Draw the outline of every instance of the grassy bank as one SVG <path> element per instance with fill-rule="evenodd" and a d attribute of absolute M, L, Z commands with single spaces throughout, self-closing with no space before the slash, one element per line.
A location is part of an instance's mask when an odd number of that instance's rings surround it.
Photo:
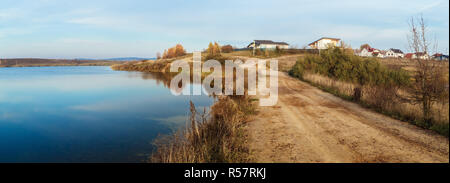
<path fill-rule="evenodd" d="M 324 51 L 319 55 L 312 55 L 299 59 L 289 73 L 291 75 L 309 83 L 321 89 L 344 99 L 358 103 L 363 106 L 400 120 L 409 122 L 426 129 L 430 129 L 448 137 L 449 133 L 449 117 L 448 113 L 449 109 L 448 99 L 448 95 L 431 106 L 432 113 L 432 117 L 431 121 L 424 121 L 421 105 L 408 100 L 406 96 L 408 96 L 413 78 L 411 73 L 402 69 L 389 68 L 379 63 L 374 59 L 368 59 L 346 54 L 342 49 L 337 48 Z"/>
<path fill-rule="evenodd" d="M 247 134 L 243 127 L 249 115 L 254 114 L 255 108 L 250 99 L 244 96 L 225 96 L 219 98 L 217 102 L 213 105 L 208 113 L 204 110 L 201 114 L 196 110 L 194 105 L 191 101 L 191 113 L 190 120 L 185 129 L 179 131 L 172 135 L 158 138 L 155 142 L 156 150 L 149 159 L 149 162 L 158 163 L 217 163 L 221 162 L 232 163 L 239 163 L 251 161 L 249 157 L 249 151 L 246 144 Z"/>
<path fill-rule="evenodd" d="M 161 59 L 163 60 L 159 60 L 153 61 L 154 60 L 148 61 L 130 62 L 112 65 L 111 68 L 114 70 L 125 71 L 129 71 L 150 72 L 158 72 L 169 73 L 170 69 L 170 63 L 171 63 L 176 60 L 172 59 Z"/>

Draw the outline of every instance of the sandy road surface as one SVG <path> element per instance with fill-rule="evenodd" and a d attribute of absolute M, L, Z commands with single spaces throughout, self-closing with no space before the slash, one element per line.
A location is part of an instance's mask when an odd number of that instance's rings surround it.
<path fill-rule="evenodd" d="M 407 123 L 396 120 L 361 107 L 356 104 L 345 101 L 299 80 L 290 77 L 285 73 L 279 71 L 279 94 L 278 105 L 271 107 L 260 107 L 256 119 L 248 123 L 250 149 L 257 162 L 449 162 L 449 143 L 448 139 L 429 131 L 423 130 Z"/>

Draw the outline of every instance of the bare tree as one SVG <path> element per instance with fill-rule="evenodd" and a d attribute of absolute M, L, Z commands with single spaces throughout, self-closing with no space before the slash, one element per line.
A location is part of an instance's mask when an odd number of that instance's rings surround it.
<path fill-rule="evenodd" d="M 370 45 L 366 43 L 367 44 L 364 44 L 360 46 L 360 50 L 363 50 L 364 48 L 368 50 L 372 47 Z"/>
<path fill-rule="evenodd" d="M 431 125 L 432 119 L 432 107 L 434 103 L 444 98 L 448 98 L 448 84 L 445 78 L 444 67 L 438 62 L 431 60 L 429 56 L 427 56 L 430 52 L 430 43 L 427 36 L 427 26 L 422 16 L 416 18 L 412 17 L 409 23 L 410 29 L 410 33 L 408 36 L 408 41 L 410 49 L 416 54 L 416 58 L 411 58 L 416 64 L 412 85 L 409 89 L 409 101 L 416 104 L 420 104 L 422 106 L 423 118 L 427 125 Z"/>
<path fill-rule="evenodd" d="M 161 59 L 161 53 L 159 52 L 156 53 L 156 58 L 157 60 Z"/>

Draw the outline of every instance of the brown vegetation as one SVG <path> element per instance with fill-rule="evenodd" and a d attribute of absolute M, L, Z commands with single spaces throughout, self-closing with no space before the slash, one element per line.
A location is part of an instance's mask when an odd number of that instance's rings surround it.
<path fill-rule="evenodd" d="M 216 42 L 214 42 L 214 44 L 211 42 L 210 42 L 206 51 L 207 56 L 206 57 L 207 59 L 205 60 L 213 59 L 221 56 L 221 52 L 220 45 Z"/>
<path fill-rule="evenodd" d="M 233 47 L 230 45 L 226 45 L 221 47 L 221 52 L 224 53 L 231 53 L 233 51 Z"/>
<path fill-rule="evenodd" d="M 229 96 L 219 97 L 217 102 L 212 106 L 208 114 L 205 109 L 202 113 L 198 113 L 193 103 L 190 103 L 191 109 L 190 124 L 186 124 L 186 129 L 181 130 L 173 135 L 159 138 L 155 142 L 156 150 L 149 159 L 150 162 L 159 163 L 192 163 L 237 162 L 250 162 L 249 154 L 246 142 L 246 133 L 243 128 L 247 115 L 254 109 L 248 98 L 244 96 L 231 97 Z"/>
<path fill-rule="evenodd" d="M 133 62 L 129 62 L 122 64 L 118 64 L 110 66 L 113 70 L 126 71 L 130 71 L 149 72 L 169 72 L 170 67 L 170 63 L 174 60 L 168 59 L 163 59 L 165 60 L 149 61 Z"/>
<path fill-rule="evenodd" d="M 422 121 L 423 115 L 421 105 L 408 102 L 398 97 L 400 95 L 405 95 L 405 91 L 399 90 L 396 88 L 392 88 L 380 86 L 363 86 L 361 90 L 361 97 L 359 103 L 363 105 L 374 109 L 380 112 L 404 121 L 408 121 L 419 126 L 430 128 L 444 135 L 448 136 L 448 127 L 449 117 L 448 111 L 449 109 L 449 103 L 444 101 L 435 103 L 431 106 L 432 116 L 432 122 L 431 126 L 426 127 L 424 121 Z M 308 82 L 324 90 L 347 100 L 353 100 L 354 90 L 358 88 L 356 84 L 337 80 L 323 75 L 310 73 L 305 73 L 303 80 Z"/>
<path fill-rule="evenodd" d="M 178 57 L 186 55 L 186 52 L 184 48 L 181 44 L 177 44 L 177 45 L 173 47 L 168 49 L 169 50 L 164 50 L 164 52 L 162 58 L 165 59 Z"/>
<path fill-rule="evenodd" d="M 417 58 L 413 60 L 417 63 L 413 79 L 412 86 L 408 88 L 408 98 L 411 103 L 416 104 L 420 104 L 422 107 L 422 115 L 426 126 L 432 126 L 432 107 L 435 102 L 448 102 L 449 95 L 448 86 L 448 78 L 445 77 L 445 71 L 449 68 L 443 68 L 439 62 L 434 62 L 427 59 L 421 59 Z M 409 46 L 416 53 L 422 52 L 423 53 L 430 53 L 429 45 L 429 41 L 426 34 L 426 26 L 423 18 L 421 16 L 417 22 L 413 17 L 410 22 L 410 28 L 411 34 L 409 38 Z"/>
<path fill-rule="evenodd" d="M 368 50 L 372 47 L 368 44 L 364 44 L 360 46 L 360 50 L 367 49 Z"/>
<path fill-rule="evenodd" d="M 185 55 L 178 57 L 168 59 L 164 59 L 141 61 L 136 61 L 117 64 L 110 66 L 114 70 L 125 71 L 129 71 L 150 72 L 155 72 L 170 73 L 170 63 L 178 59 L 186 59 L 193 55 L 191 54 L 185 54 Z"/>
<path fill-rule="evenodd" d="M 214 44 L 211 42 L 210 42 L 206 51 L 206 55 L 202 58 L 203 61 L 212 60 L 216 60 L 222 63 L 223 65 L 225 62 L 225 60 L 229 60 L 229 57 L 224 54 L 222 54 L 221 46 L 216 42 L 214 42 Z"/>
<path fill-rule="evenodd" d="M 319 56 L 307 56 L 299 60 L 295 66 L 291 69 L 290 74 L 295 77 L 299 78 L 312 84 L 324 90 L 348 100 L 354 101 L 380 112 L 404 121 L 408 121 L 421 127 L 434 130 L 444 135 L 448 136 L 448 130 L 449 118 L 445 111 L 449 111 L 448 96 L 448 74 L 442 74 L 446 67 L 435 65 L 433 72 L 427 76 L 428 83 L 418 83 L 422 77 L 415 72 L 424 69 L 416 68 L 414 72 L 408 72 L 399 68 L 387 67 L 379 63 L 374 59 L 364 59 L 342 51 L 338 48 L 323 51 Z M 427 97 L 434 97 L 433 102 L 427 104 L 426 112 L 424 112 L 423 103 L 417 101 L 423 101 L 424 92 L 428 92 Z M 419 85 L 424 88 L 418 88 Z M 411 96 L 417 96 L 412 99 Z M 435 99 L 439 98 L 439 102 Z"/>

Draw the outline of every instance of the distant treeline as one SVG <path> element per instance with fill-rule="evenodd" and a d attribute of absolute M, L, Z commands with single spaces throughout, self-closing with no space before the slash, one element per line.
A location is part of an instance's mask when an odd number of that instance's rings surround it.
<path fill-rule="evenodd" d="M 117 61 L 113 61 L 93 60 L 77 60 L 55 59 L 50 59 L 28 58 L 16 58 L 14 59 L 0 59 L 0 67 L 24 67 L 45 66 L 107 66 L 112 65 L 118 63 Z"/>

